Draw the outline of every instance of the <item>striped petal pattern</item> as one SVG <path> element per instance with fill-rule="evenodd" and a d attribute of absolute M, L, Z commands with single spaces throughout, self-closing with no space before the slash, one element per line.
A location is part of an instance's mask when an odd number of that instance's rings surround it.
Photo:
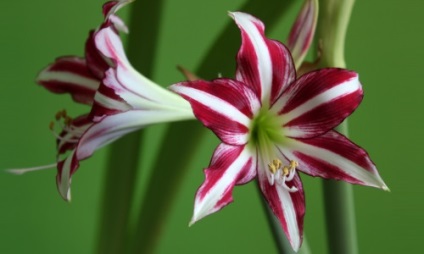
<path fill-rule="evenodd" d="M 241 30 L 242 40 L 242 44 L 237 56 L 237 66 L 236 79 L 251 87 L 260 99 L 264 105 L 268 105 L 272 104 L 285 88 L 289 84 L 295 79 L 295 70 L 292 58 L 287 48 L 280 43 L 266 38 L 264 34 L 265 29 L 262 22 L 249 14 L 237 12 L 229 13 Z"/>
<path fill-rule="evenodd" d="M 322 135 L 311 139 L 293 139 L 287 142 L 285 146 L 279 148 L 286 157 L 299 162 L 299 170 L 307 174 L 328 179 L 342 180 L 353 184 L 357 184 L 380 188 L 384 190 L 388 190 L 388 188 L 380 176 L 374 164 L 365 150 L 353 143 L 344 136 L 334 131 L 330 131 Z"/>
<path fill-rule="evenodd" d="M 40 72 L 36 79 L 37 83 L 38 83 L 53 93 L 70 93 L 74 101 L 85 104 L 91 105 L 93 102 L 94 95 L 100 83 L 99 79 L 90 71 L 84 58 L 69 56 L 71 57 L 61 57 L 56 59 L 54 63 L 48 66 Z"/>
<path fill-rule="evenodd" d="M 252 155 L 245 146 L 233 146 L 224 144 L 220 144 L 215 151 L 209 167 L 204 170 L 206 179 L 196 193 L 194 210 L 190 225 L 206 216 L 219 210 L 233 201 L 232 195 L 232 191 L 235 185 L 245 184 L 253 179 L 256 175 L 256 165 L 255 156 Z"/>
<path fill-rule="evenodd" d="M 307 53 L 312 41 L 315 32 L 318 16 L 318 0 L 305 0 L 303 5 L 292 27 L 286 44 L 290 51 L 295 62 L 296 69 L 298 69 Z"/>
<path fill-rule="evenodd" d="M 309 138 L 323 134 L 339 124 L 355 110 L 362 100 L 363 94 L 362 87 L 359 82 L 357 73 L 343 69 L 329 68 L 307 73 L 290 85 L 287 89 L 274 105 L 271 110 L 280 114 L 284 121 L 283 127 L 285 135 L 290 137 Z"/>
<path fill-rule="evenodd" d="M 270 185 L 269 181 L 266 175 L 267 166 L 267 162 L 261 161 L 260 165 L 265 168 L 258 169 L 258 181 L 263 195 L 274 214 L 279 220 L 282 227 L 294 251 L 298 251 L 301 245 L 303 237 L 303 220 L 305 212 L 305 201 L 303 189 L 300 177 L 297 173 L 293 178 L 294 179 L 287 183 L 288 187 L 296 187 L 298 191 L 290 192 L 282 186 L 278 184 Z M 263 158 L 259 158 L 260 161 Z"/>
<path fill-rule="evenodd" d="M 129 133 L 142 128 L 147 125 L 164 122 L 185 120 L 194 118 L 190 110 L 184 111 L 176 109 L 177 110 L 131 110 L 112 115 L 106 116 L 102 118 L 98 121 L 90 124 L 79 138 L 77 144 L 73 147 L 74 149 L 66 159 L 58 164 L 59 173 L 57 178 L 58 188 L 60 193 L 65 200 L 70 200 L 70 190 L 71 178 L 78 168 L 80 161 L 88 158 L 97 150 L 123 136 Z"/>
<path fill-rule="evenodd" d="M 218 137 L 225 143 L 233 145 L 244 145 L 248 140 L 250 123 L 254 115 L 260 107 L 260 103 L 254 92 L 243 84 L 237 81 L 229 79 L 216 79 L 211 82 L 200 80 L 192 82 L 184 82 L 176 84 L 170 87 L 171 90 L 179 94 L 190 102 L 195 116 L 207 127 L 213 130 Z"/>
<path fill-rule="evenodd" d="M 121 40 L 111 27 L 101 29 L 96 35 L 95 40 L 97 48 L 99 49 L 101 53 L 114 62 L 114 66 L 108 75 L 109 80 L 115 80 L 118 82 L 105 82 L 105 85 L 111 89 L 121 98 L 132 107 L 136 109 L 144 109 L 154 107 L 166 107 L 189 108 L 189 105 L 182 98 L 175 94 L 168 91 L 150 80 L 135 70 L 129 62 L 126 56 Z M 103 95 L 107 97 L 104 93 Z"/>

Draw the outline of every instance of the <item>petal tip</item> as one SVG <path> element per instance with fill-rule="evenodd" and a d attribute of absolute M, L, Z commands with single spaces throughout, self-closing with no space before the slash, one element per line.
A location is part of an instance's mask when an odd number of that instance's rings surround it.
<path fill-rule="evenodd" d="M 383 184 L 381 187 L 381 189 L 387 192 L 391 192 L 391 191 L 388 186 L 384 183 Z"/>
<path fill-rule="evenodd" d="M 194 225 L 198 220 L 198 219 L 194 217 L 194 214 L 190 221 L 188 225 L 188 227 L 190 227 Z"/>
<path fill-rule="evenodd" d="M 71 195 L 70 188 L 68 188 L 68 189 L 65 193 L 61 191 L 60 194 L 61 196 L 64 200 L 65 201 L 68 203 L 72 202 L 71 201 Z"/>

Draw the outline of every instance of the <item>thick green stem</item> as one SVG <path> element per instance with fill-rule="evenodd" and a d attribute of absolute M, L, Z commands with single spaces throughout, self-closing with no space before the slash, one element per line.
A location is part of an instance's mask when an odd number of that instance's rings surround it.
<path fill-rule="evenodd" d="M 354 254 L 358 253 L 355 218 L 353 191 L 352 186 L 343 182 L 325 181 L 323 183 L 324 196 L 329 252 L 334 254 L 339 253 L 350 254 Z M 343 68 L 346 66 L 344 56 L 344 48 L 346 32 L 354 2 L 354 0 L 320 0 L 320 17 L 318 23 L 318 38 L 322 44 L 322 57 L 320 63 L 320 67 L 339 67 Z M 348 130 L 347 121 L 346 121 L 336 128 L 341 134 L 348 135 Z"/>
<path fill-rule="evenodd" d="M 172 123 L 167 131 L 164 141 L 160 150 L 161 158 L 157 158 L 154 168 L 145 193 L 147 193 L 141 207 L 135 237 L 135 244 L 134 253 L 154 253 L 154 249 L 161 234 L 176 195 L 178 190 L 187 171 L 189 163 L 192 159 L 191 154 L 198 148 L 206 134 L 210 131 L 196 122 L 185 122 L 183 123 Z M 196 72 L 197 75 L 203 78 L 215 78 L 217 73 L 222 73 L 226 75 L 234 72 L 234 57 L 239 46 L 240 36 L 236 31 L 233 22 L 230 22 L 225 28 L 209 51 Z M 267 4 L 257 1 L 249 0 L 240 10 L 251 13 L 261 18 L 266 23 L 268 28 L 274 26 L 279 17 L 288 7 L 293 1 L 270 0 Z M 153 193 L 159 193 L 162 195 L 150 195 Z M 285 237 L 284 234 L 278 237 Z M 163 157 L 168 158 L 163 161 Z M 190 136 L 187 134 L 189 129 Z"/>
<path fill-rule="evenodd" d="M 321 42 L 322 50 L 321 67 L 338 67 L 342 68 L 346 67 L 344 52 L 345 41 L 347 29 L 354 3 L 354 0 L 319 0 L 320 8 L 317 31 L 317 37 Z"/>
<path fill-rule="evenodd" d="M 127 246 L 129 217 L 137 176 L 142 130 L 128 135 L 127 135 L 113 144 L 109 150 L 108 161 L 105 178 L 103 197 L 99 229 L 99 236 L 97 249 L 97 253 L 106 254 L 124 253 Z M 131 32 L 128 38 L 128 54 L 135 68 L 141 71 L 146 77 L 151 76 L 155 49 L 154 50 L 158 35 L 159 18 L 161 1 L 137 1 L 130 6 L 132 9 L 130 25 Z"/>

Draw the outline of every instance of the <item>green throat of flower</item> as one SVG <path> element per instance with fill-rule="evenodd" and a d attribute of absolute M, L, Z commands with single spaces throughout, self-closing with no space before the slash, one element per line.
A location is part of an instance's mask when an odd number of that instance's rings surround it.
<path fill-rule="evenodd" d="M 252 122 L 250 128 L 250 133 L 249 144 L 255 147 L 259 147 L 268 146 L 272 144 L 280 144 L 284 142 L 285 138 L 282 131 L 282 123 L 280 118 L 276 115 L 268 110 L 261 110 L 255 117 Z"/>

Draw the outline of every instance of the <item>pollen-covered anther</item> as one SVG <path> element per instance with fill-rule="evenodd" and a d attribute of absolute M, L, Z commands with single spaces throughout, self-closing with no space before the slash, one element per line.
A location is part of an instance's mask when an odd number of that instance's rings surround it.
<path fill-rule="evenodd" d="M 67 113 L 65 109 L 59 111 L 55 114 L 55 118 L 57 122 L 58 121 L 63 117 L 65 118 L 67 115 Z"/>
<path fill-rule="evenodd" d="M 296 173 L 296 169 L 298 165 L 298 161 L 291 160 L 289 165 L 287 166 L 283 166 L 281 161 L 277 159 L 274 159 L 268 166 L 271 174 L 269 183 L 273 186 L 275 182 L 283 187 L 290 192 L 295 192 L 298 190 L 295 186 L 289 187 L 286 183 L 292 181 Z"/>
<path fill-rule="evenodd" d="M 269 171 L 273 174 L 274 174 L 281 168 L 282 164 L 281 160 L 275 159 L 271 162 L 273 163 L 268 164 Z"/>

